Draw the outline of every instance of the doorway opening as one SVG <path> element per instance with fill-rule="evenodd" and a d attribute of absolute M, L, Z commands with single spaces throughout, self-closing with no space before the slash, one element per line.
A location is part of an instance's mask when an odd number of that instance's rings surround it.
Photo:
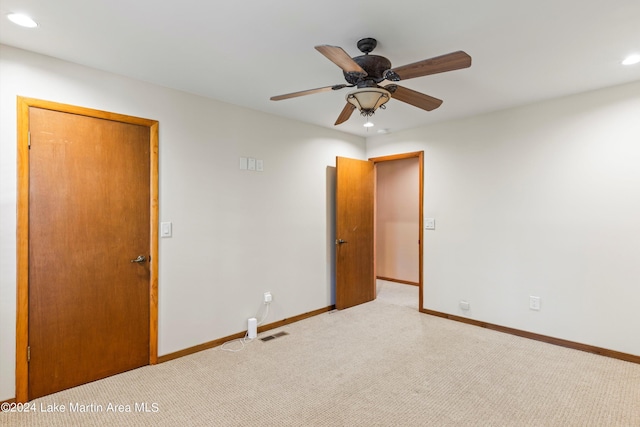
<path fill-rule="evenodd" d="M 418 286 L 418 308 L 422 306 L 423 261 L 423 151 L 389 156 L 370 158 L 375 166 L 376 185 L 375 192 L 375 263 L 376 279 L 410 285 Z"/>
<path fill-rule="evenodd" d="M 413 232 L 409 232 L 409 244 L 414 252 L 417 245 L 417 280 L 415 275 L 411 277 L 412 283 L 418 285 L 418 308 L 422 305 L 423 264 L 423 152 L 415 152 L 360 160 L 337 157 L 336 162 L 335 246 L 336 282 L 335 304 L 337 309 L 342 309 L 374 300 L 376 296 L 376 227 L 375 223 L 376 175 L 376 167 L 384 163 L 417 158 L 417 174 L 413 174 L 414 189 L 412 199 L 413 219 L 417 214 L 417 222 L 408 228 L 413 228 Z"/>

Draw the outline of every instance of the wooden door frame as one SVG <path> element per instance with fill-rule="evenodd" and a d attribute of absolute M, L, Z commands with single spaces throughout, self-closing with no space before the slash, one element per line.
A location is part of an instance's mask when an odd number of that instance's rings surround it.
<path fill-rule="evenodd" d="M 423 212 L 424 190 L 424 151 L 419 151 L 379 157 L 369 158 L 368 160 L 373 162 L 375 166 L 377 163 L 398 160 L 413 158 L 418 158 L 419 168 L 419 231 L 418 235 L 419 243 L 419 279 L 418 283 L 419 289 L 419 301 L 418 305 L 419 311 L 422 311 L 423 299 L 423 247 L 424 243 Z M 377 187 L 374 190 L 374 197 L 377 197 Z M 374 166 L 374 174 L 378 172 Z M 374 277 L 377 277 L 377 273 L 374 273 Z M 374 272 L 376 265 L 374 261 Z M 374 228 L 374 235 L 375 233 L 375 226 Z"/>
<path fill-rule="evenodd" d="M 16 402 L 28 402 L 28 370 L 27 349 L 29 341 L 29 312 L 29 170 L 29 108 L 33 107 L 148 127 L 150 132 L 150 254 L 151 258 L 150 267 L 149 294 L 150 308 L 149 315 L 149 364 L 156 364 L 158 357 L 158 121 L 113 113 L 19 96 L 17 100 L 17 312 L 16 335 Z"/>

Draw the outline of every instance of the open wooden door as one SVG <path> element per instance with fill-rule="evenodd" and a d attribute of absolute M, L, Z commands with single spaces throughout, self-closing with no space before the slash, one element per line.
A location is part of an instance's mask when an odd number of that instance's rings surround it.
<path fill-rule="evenodd" d="M 374 300 L 376 291 L 374 269 L 374 162 L 337 157 L 336 164 L 336 309 L 343 309 Z"/>

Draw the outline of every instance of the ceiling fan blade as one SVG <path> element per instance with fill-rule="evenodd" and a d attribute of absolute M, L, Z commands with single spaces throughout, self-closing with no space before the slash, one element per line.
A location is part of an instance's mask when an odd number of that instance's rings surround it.
<path fill-rule="evenodd" d="M 391 97 L 398 100 L 409 104 L 427 111 L 433 110 L 439 107 L 443 101 L 437 98 L 403 87 L 394 84 L 386 86 L 386 89 L 392 93 Z"/>
<path fill-rule="evenodd" d="M 471 57 L 463 51 L 457 51 L 451 53 L 394 68 L 391 71 L 395 73 L 403 80 L 460 69 L 471 67 Z"/>
<path fill-rule="evenodd" d="M 319 88 L 301 91 L 271 97 L 270 100 L 275 101 L 287 99 L 302 96 L 323 92 L 329 92 L 327 91 L 342 89 L 348 85 L 341 84 L 340 85 L 336 85 Z"/>
<path fill-rule="evenodd" d="M 338 125 L 348 120 L 350 117 L 352 113 L 356 108 L 353 104 L 347 102 L 347 103 L 341 112 L 339 116 L 334 125 Z"/>
<path fill-rule="evenodd" d="M 365 77 L 367 74 L 364 69 L 353 60 L 341 47 L 326 45 L 315 46 L 316 51 L 317 50 L 330 60 L 340 67 L 344 72 L 360 74 Z"/>

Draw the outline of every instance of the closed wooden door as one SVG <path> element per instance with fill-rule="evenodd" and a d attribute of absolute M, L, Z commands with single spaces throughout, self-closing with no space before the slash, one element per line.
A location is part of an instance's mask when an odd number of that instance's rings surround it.
<path fill-rule="evenodd" d="M 149 127 L 64 112 L 29 107 L 30 148 L 29 153 L 29 257 L 28 334 L 30 358 L 28 365 L 28 395 L 31 399 L 149 364 L 150 204 L 150 182 Z"/>
<path fill-rule="evenodd" d="M 374 268 L 374 162 L 338 157 L 336 161 L 336 308 L 343 309 L 374 300 L 376 295 Z"/>

